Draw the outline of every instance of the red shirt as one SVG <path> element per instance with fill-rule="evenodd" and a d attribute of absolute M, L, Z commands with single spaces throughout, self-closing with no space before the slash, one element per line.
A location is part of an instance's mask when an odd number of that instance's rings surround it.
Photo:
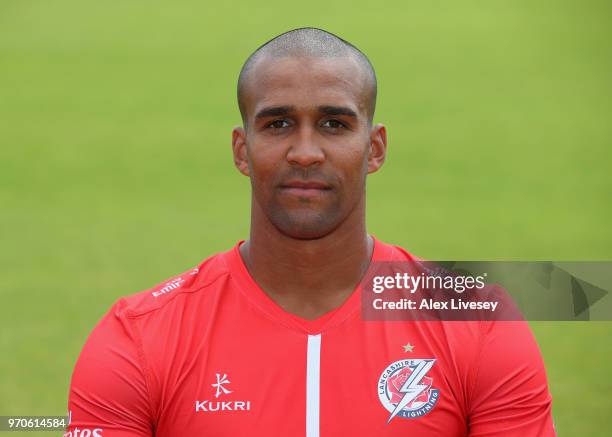
<path fill-rule="evenodd" d="M 342 306 L 316 320 L 308 321 L 283 311 L 251 278 L 239 254 L 239 242 L 232 250 L 212 256 L 195 268 L 154 288 L 119 300 L 91 333 L 81 353 L 73 373 L 69 397 L 70 425 L 66 436 L 75 437 L 282 436 L 300 437 L 365 436 L 468 436 L 543 437 L 555 435 L 551 415 L 551 402 L 544 366 L 536 343 L 526 322 L 406 322 L 362 321 L 359 286 Z M 372 261 L 412 261 L 416 259 L 404 250 L 375 240 Z"/>

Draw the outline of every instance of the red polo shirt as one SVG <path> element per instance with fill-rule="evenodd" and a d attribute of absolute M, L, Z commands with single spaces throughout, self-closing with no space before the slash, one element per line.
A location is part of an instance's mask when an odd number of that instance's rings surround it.
<path fill-rule="evenodd" d="M 152 289 L 119 300 L 93 330 L 80 355 L 73 374 L 69 397 L 71 421 L 67 437 L 289 436 L 293 437 L 374 436 L 467 436 L 544 437 L 555 435 L 551 415 L 551 401 L 543 363 L 536 343 L 526 322 L 416 322 L 362 321 L 359 286 L 342 306 L 312 322 L 287 313 L 270 299 L 249 274 L 239 252 L 239 243 L 230 251 L 214 255 L 195 268 Z M 414 257 L 402 249 L 375 240 L 372 261 L 414 261 Z"/>

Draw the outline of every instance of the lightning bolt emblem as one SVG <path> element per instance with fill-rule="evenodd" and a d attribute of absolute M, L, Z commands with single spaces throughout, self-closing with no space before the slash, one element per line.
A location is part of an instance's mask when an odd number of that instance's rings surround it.
<path fill-rule="evenodd" d="M 424 376 L 425 376 L 435 363 L 435 359 L 424 359 L 418 363 L 413 371 L 399 390 L 400 393 L 404 393 L 404 395 L 400 402 L 398 403 L 387 421 L 387 424 L 410 402 L 420 395 L 427 387 L 427 385 L 420 384 Z"/>

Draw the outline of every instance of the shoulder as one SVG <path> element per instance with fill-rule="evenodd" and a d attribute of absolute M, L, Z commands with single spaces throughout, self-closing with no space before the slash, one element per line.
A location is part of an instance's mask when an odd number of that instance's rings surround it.
<path fill-rule="evenodd" d="M 400 262 L 405 261 L 409 262 L 412 261 L 422 261 L 422 259 L 414 255 L 404 248 L 400 246 L 384 242 L 373 236 L 375 244 L 373 257 L 373 261 L 395 262 L 394 261 Z"/>
<path fill-rule="evenodd" d="M 205 294 L 213 290 L 226 278 L 230 275 L 230 268 L 226 258 L 232 250 L 212 255 L 197 265 L 152 287 L 136 293 L 122 297 L 115 305 L 113 309 L 115 316 L 121 316 L 131 318 L 138 317 L 148 313 L 154 312 L 166 306 L 177 304 L 185 300 L 176 298 Z"/>
<path fill-rule="evenodd" d="M 465 345 L 469 343 L 472 354 L 479 354 L 481 350 L 491 346 L 495 341 L 506 336 L 515 340 L 513 344 L 521 342 L 532 342 L 532 336 L 528 325 L 523 319 L 508 293 L 501 287 L 495 284 L 488 284 L 483 291 L 483 295 L 497 302 L 499 306 L 495 314 L 489 315 L 479 311 L 465 312 L 456 314 L 452 312 L 440 312 L 434 309 L 430 312 L 430 320 L 439 322 L 426 325 L 445 331 L 443 337 L 451 343 L 463 346 L 457 349 L 466 350 Z M 373 274 L 392 276 L 397 272 L 407 272 L 411 275 L 440 276 L 439 271 L 446 272 L 446 268 L 442 262 L 429 260 L 419 257 L 402 247 L 377 240 L 374 261 L 381 261 L 381 265 L 376 267 Z M 449 295 L 441 295 L 430 292 L 426 289 L 419 289 L 418 294 L 414 294 L 414 298 L 425 298 L 438 302 L 447 301 Z M 454 274 L 450 269 L 446 275 Z M 505 350 L 495 350 L 500 354 Z M 468 300 L 466 296 L 461 295 L 464 300 Z"/>

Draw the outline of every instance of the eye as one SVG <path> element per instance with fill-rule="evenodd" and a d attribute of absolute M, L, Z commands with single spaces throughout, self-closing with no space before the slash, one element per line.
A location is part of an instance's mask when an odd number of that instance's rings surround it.
<path fill-rule="evenodd" d="M 322 124 L 323 127 L 328 128 L 335 129 L 344 128 L 346 127 L 343 123 L 338 120 L 334 119 L 325 120 Z"/>
<path fill-rule="evenodd" d="M 283 119 L 278 119 L 280 120 L 275 120 L 270 123 L 265 127 L 275 129 L 280 129 L 284 128 L 289 127 L 289 125 L 288 121 Z"/>

